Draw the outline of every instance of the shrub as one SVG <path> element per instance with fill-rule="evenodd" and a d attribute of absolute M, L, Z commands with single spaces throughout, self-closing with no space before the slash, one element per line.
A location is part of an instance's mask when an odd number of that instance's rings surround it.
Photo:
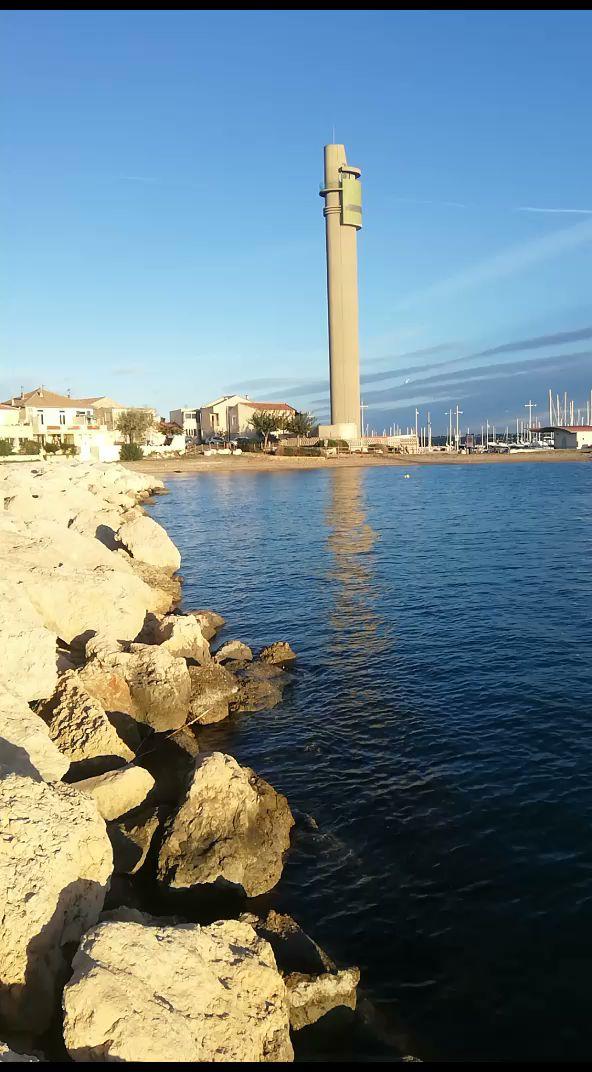
<path fill-rule="evenodd" d="M 289 457 L 300 456 L 306 456 L 317 457 L 322 455 L 322 451 L 320 447 L 302 446 L 280 446 L 278 449 L 278 454 Z"/>
<path fill-rule="evenodd" d="M 340 439 L 338 440 L 332 439 L 327 442 L 328 447 L 332 447 L 345 450 L 349 450 L 349 445 L 347 441 Z"/>
<path fill-rule="evenodd" d="M 35 455 L 40 453 L 41 449 L 41 444 L 36 440 L 30 440 L 22 440 L 20 444 L 19 453 L 25 455 Z"/>
<path fill-rule="evenodd" d="M 8 439 L 0 439 L 0 456 L 8 456 L 12 454 L 12 441 Z"/>
<path fill-rule="evenodd" d="M 261 444 L 251 439 L 247 439 L 239 438 L 237 441 L 238 446 L 244 453 L 261 453 Z"/>
<path fill-rule="evenodd" d="M 143 457 L 143 450 L 138 444 L 132 443 L 126 443 L 121 446 L 120 455 L 120 461 L 140 461 Z"/>
<path fill-rule="evenodd" d="M 58 441 L 56 442 L 46 442 L 45 446 L 45 450 L 46 454 L 56 454 L 62 449 L 62 444 Z"/>

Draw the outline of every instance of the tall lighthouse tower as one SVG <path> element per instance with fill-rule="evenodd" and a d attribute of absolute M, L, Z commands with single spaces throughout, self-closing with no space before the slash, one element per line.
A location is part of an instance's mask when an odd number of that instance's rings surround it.
<path fill-rule="evenodd" d="M 360 169 L 347 164 L 344 144 L 328 144 L 324 150 L 324 183 L 321 194 L 325 202 L 328 314 L 330 371 L 331 424 L 319 427 L 320 438 L 337 438 L 352 441 L 360 438 L 360 401 L 357 258 L 357 231 L 362 227 L 362 214 Z"/>

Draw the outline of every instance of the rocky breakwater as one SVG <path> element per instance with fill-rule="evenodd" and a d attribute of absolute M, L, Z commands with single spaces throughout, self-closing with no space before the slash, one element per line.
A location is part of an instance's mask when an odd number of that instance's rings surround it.
<path fill-rule="evenodd" d="M 87 1060 L 290 1061 L 293 1033 L 341 1004 L 354 1008 L 358 970 L 339 971 L 290 918 L 250 911 L 248 899 L 270 891 L 280 879 L 294 821 L 288 801 L 257 774 L 222 752 L 200 752 L 200 729 L 238 712 L 254 712 L 280 704 L 295 654 L 285 642 L 273 643 L 256 656 L 243 642 L 231 640 L 211 650 L 224 619 L 209 609 L 180 613 L 180 554 L 163 529 L 145 513 L 142 503 L 164 488 L 160 481 L 120 467 L 58 460 L 28 467 L 8 463 L 0 469 L 0 617 L 3 655 L 0 671 L 0 1047 L 1 1060 Z M 208 918 L 180 915 L 175 897 L 208 894 Z M 175 914 L 157 917 L 153 902 L 169 896 Z M 230 892 L 235 900 L 231 913 L 222 901 Z"/>

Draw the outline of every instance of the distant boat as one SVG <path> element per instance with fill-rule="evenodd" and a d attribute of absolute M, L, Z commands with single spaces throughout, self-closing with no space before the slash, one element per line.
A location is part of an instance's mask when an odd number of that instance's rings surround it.
<path fill-rule="evenodd" d="M 550 445 L 538 441 L 534 441 L 531 443 L 527 443 L 509 444 L 508 448 L 510 452 L 525 452 L 547 450 L 555 449 Z"/>

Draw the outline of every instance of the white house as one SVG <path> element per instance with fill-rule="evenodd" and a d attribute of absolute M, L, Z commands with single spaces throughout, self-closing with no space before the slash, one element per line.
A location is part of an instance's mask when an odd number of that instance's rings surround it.
<path fill-rule="evenodd" d="M 554 445 L 555 449 L 580 449 L 588 447 L 592 447 L 592 426 L 568 426 L 555 428 L 554 433 Z"/>
<path fill-rule="evenodd" d="M 129 409 L 104 396 L 97 396 L 92 398 L 76 399 L 47 390 L 43 385 L 33 390 L 8 399 L 0 405 L 0 438 L 13 440 L 13 449 L 18 450 L 20 441 L 27 439 L 35 440 L 43 445 L 58 443 L 82 448 L 83 440 L 87 452 L 89 440 L 96 439 L 97 443 L 117 442 L 121 439 L 116 430 L 116 422 L 119 415 Z M 150 413 L 156 421 L 156 410 L 149 409 Z"/>
<path fill-rule="evenodd" d="M 92 407 L 86 404 L 86 400 L 78 400 L 49 391 L 42 386 L 33 390 L 7 400 L 1 405 L 10 409 L 16 416 L 16 424 L 27 434 L 19 437 L 38 440 L 42 443 L 56 441 L 74 443 L 75 433 L 83 431 L 96 425 Z"/>
<path fill-rule="evenodd" d="M 271 412 L 287 420 L 291 416 L 296 412 L 295 408 L 284 402 L 254 402 L 247 397 L 235 394 L 220 397 L 200 410 L 201 435 L 203 440 L 218 435 L 229 437 L 253 437 L 255 433 L 249 422 L 254 413 L 258 411 Z"/>
<path fill-rule="evenodd" d="M 170 422 L 176 424 L 183 429 L 184 433 L 187 438 L 195 438 L 199 437 L 200 431 L 200 410 L 193 407 L 183 407 L 169 412 Z"/>

